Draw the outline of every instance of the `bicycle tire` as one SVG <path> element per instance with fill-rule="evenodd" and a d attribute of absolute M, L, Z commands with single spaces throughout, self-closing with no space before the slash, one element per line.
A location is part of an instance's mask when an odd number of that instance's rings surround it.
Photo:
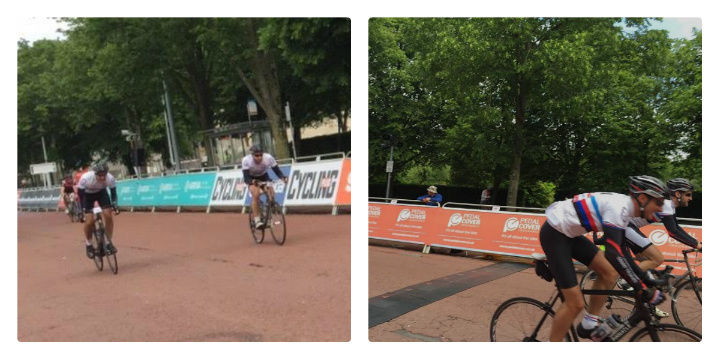
<path fill-rule="evenodd" d="M 628 318 L 635 308 L 635 301 L 631 298 L 619 296 L 608 296 L 606 301 L 602 308 L 601 312 L 597 315 L 603 318 L 607 318 L 613 314 L 618 314 L 624 321 Z M 596 275 L 594 271 L 588 269 L 583 275 L 580 281 L 580 286 L 581 290 L 588 290 L 592 289 L 593 284 L 597 275 Z M 583 294 L 583 299 L 585 303 L 585 308 L 588 309 L 590 296 Z M 616 283 L 615 289 L 619 288 Z"/>
<path fill-rule="evenodd" d="M 76 222 L 75 219 L 74 206 L 74 202 L 73 202 L 67 207 L 68 215 L 72 223 Z"/>
<path fill-rule="evenodd" d="M 249 214 L 249 224 L 252 236 L 254 240 L 257 244 L 261 244 L 264 239 L 266 225 L 259 229 L 255 227 L 254 216 L 252 210 L 251 210 Z M 260 214 L 264 214 L 264 204 L 260 199 L 259 204 L 260 210 Z"/>
<path fill-rule="evenodd" d="M 698 342 L 702 340 L 702 336 L 701 334 L 686 327 L 674 324 L 669 324 L 659 323 L 653 326 L 658 336 L 660 342 Z M 648 327 L 646 327 L 639 330 L 633 335 L 629 341 L 631 342 L 652 341 Z"/>
<path fill-rule="evenodd" d="M 523 297 L 516 297 L 503 302 L 496 310 L 491 319 L 490 332 L 490 342 L 543 342 L 549 340 L 552 323 L 555 313 L 548 305 L 535 299 Z M 572 342 L 570 332 L 565 336 L 564 341 Z"/>
<path fill-rule="evenodd" d="M 285 218 L 281 208 L 279 207 L 277 203 L 273 202 L 267 209 L 267 214 L 266 219 L 272 236 L 274 240 L 278 245 L 282 246 L 286 239 L 286 227 Z"/>
<path fill-rule="evenodd" d="M 104 235 L 104 230 L 100 224 L 100 230 L 97 231 L 93 231 L 93 236 L 94 242 L 93 240 L 92 245 L 94 252 L 93 261 L 99 271 L 103 271 L 103 257 L 104 253 L 101 244 L 101 239 L 98 238 L 98 231 L 102 231 Z M 98 226 L 97 223 L 100 220 L 96 220 L 96 225 L 94 226 Z"/>
<path fill-rule="evenodd" d="M 116 253 L 109 254 L 103 250 L 103 252 L 105 255 L 105 259 L 107 262 L 113 274 L 117 274 L 118 272 L 118 266 L 117 262 Z M 103 230 L 103 235 L 107 240 L 110 245 L 112 243 L 112 241 Z"/>
<path fill-rule="evenodd" d="M 695 291 L 691 280 L 687 280 L 681 283 L 675 290 L 672 295 L 671 310 L 675 321 L 678 325 L 686 327 L 697 332 L 701 332 L 702 328 L 702 278 L 697 278 L 697 288 L 698 292 Z"/>

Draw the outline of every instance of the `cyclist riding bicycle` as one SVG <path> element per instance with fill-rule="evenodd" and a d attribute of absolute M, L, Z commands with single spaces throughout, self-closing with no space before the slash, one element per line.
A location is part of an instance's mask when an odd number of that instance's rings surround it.
<path fill-rule="evenodd" d="M 642 271 L 658 268 L 665 260 L 659 249 L 641 232 L 639 228 L 649 225 L 654 222 L 662 222 L 667 230 L 669 236 L 690 247 L 698 249 L 702 248 L 701 243 L 685 232 L 678 224 L 675 208 L 680 207 L 686 207 L 692 199 L 692 192 L 694 188 L 687 179 L 680 178 L 676 178 L 667 181 L 667 186 L 670 192 L 670 199 L 666 199 L 660 212 L 655 213 L 652 221 L 641 217 L 637 217 L 631 218 L 630 222 L 625 232 L 626 239 L 629 247 L 635 255 L 639 255 L 643 258 L 638 265 Z M 662 317 L 667 316 L 667 313 L 661 314 Z M 656 314 L 660 311 L 656 309 Z"/>
<path fill-rule="evenodd" d="M 546 210 L 547 219 L 540 231 L 540 243 L 547 257 L 548 265 L 565 300 L 556 313 L 551 330 L 550 341 L 561 341 L 570 329 L 574 320 L 584 308 L 584 302 L 574 268 L 573 259 L 578 260 L 596 272 L 598 277 L 593 286 L 593 290 L 607 290 L 613 287 L 619 273 L 629 284 L 642 293 L 643 300 L 651 304 L 659 304 L 665 299 L 660 290 L 649 290 L 642 281 L 648 277 L 634 262 L 624 241 L 624 231 L 632 217 L 643 217 L 650 220 L 661 209 L 664 200 L 668 195 L 668 190 L 664 183 L 654 177 L 646 176 L 630 177 L 629 195 L 599 192 L 576 195 L 571 199 L 553 203 Z M 605 295 L 590 296 L 590 302 L 582 322 L 577 328 L 579 336 L 587 338 L 597 325 L 598 316 L 605 300 Z M 601 252 L 593 242 L 584 236 L 586 233 L 603 231 L 607 244 L 605 253 Z"/>
<path fill-rule="evenodd" d="M 67 173 L 62 182 L 61 188 L 61 192 L 66 214 L 71 210 L 69 208 L 70 202 L 69 195 L 75 193 L 74 185 L 75 185 L 71 174 Z"/>
<path fill-rule="evenodd" d="M 78 185 L 78 194 L 80 198 L 80 202 L 86 214 L 91 214 L 93 210 L 94 204 L 97 201 L 102 210 L 107 236 L 112 239 L 113 231 L 113 210 L 116 214 L 120 212 L 115 205 L 117 203 L 116 180 L 108 171 L 108 165 L 102 160 L 94 164 L 91 171 L 89 171 L 82 176 Z M 84 230 L 86 249 L 86 253 L 89 258 L 94 258 L 94 252 L 91 243 L 91 239 L 95 220 L 94 216 L 88 216 L 84 226 Z M 108 249 L 111 254 L 116 252 L 116 248 L 110 243 Z M 108 194 L 107 188 L 110 188 L 112 200 Z"/>
<path fill-rule="evenodd" d="M 282 172 L 273 156 L 264 152 L 262 148 L 258 145 L 254 145 L 249 148 L 251 154 L 244 157 L 242 161 L 242 168 L 244 181 L 249 187 L 252 198 L 252 202 L 251 207 L 255 222 L 256 229 L 262 228 L 263 224 L 260 216 L 259 203 L 260 189 L 257 182 L 262 182 L 271 181 L 268 172 L 269 167 L 274 171 L 277 176 L 282 179 L 284 183 L 287 183 L 287 178 Z M 274 191 L 271 186 L 266 189 L 270 196 L 274 196 Z"/>

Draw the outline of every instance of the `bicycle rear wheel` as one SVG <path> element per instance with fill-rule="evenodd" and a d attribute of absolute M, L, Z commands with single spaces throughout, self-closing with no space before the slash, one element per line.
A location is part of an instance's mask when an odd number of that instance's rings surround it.
<path fill-rule="evenodd" d="M 269 226 L 271 234 L 275 242 L 279 245 L 283 245 L 286 239 L 286 225 L 284 215 L 281 209 L 278 204 L 273 202 L 268 208 L 268 215 L 266 218 L 268 222 L 267 226 Z"/>
<path fill-rule="evenodd" d="M 535 299 L 522 297 L 518 297 L 507 300 L 499 306 L 493 315 L 490 328 L 490 342 L 543 342 L 549 340 L 553 320 L 555 313 L 548 305 Z M 565 336 L 564 341 L 572 341 L 569 333 Z"/>
<path fill-rule="evenodd" d="M 698 332 L 702 332 L 702 305 L 701 301 L 702 297 L 702 279 L 697 279 L 697 292 L 696 292 L 691 280 L 685 281 L 677 287 L 673 294 L 673 300 L 671 303 L 672 314 L 677 324 Z"/>
<path fill-rule="evenodd" d="M 698 342 L 702 340 L 702 335 L 692 330 L 685 327 L 673 324 L 668 324 L 658 323 L 654 328 L 660 342 Z M 647 327 L 637 331 L 630 340 L 630 342 L 653 342 L 649 329 Z"/>
<path fill-rule="evenodd" d="M 601 310 L 600 314 L 596 314 L 602 318 L 606 318 L 613 314 L 618 314 L 623 320 L 627 319 L 634 309 L 635 307 L 635 303 L 633 299 L 627 297 L 617 296 L 608 296 Z M 588 270 L 583 275 L 580 281 L 580 286 L 581 290 L 590 290 L 593 288 L 597 275 L 593 270 Z M 588 308 L 591 295 L 583 295 L 586 309 Z M 616 283 L 614 289 L 621 289 Z"/>

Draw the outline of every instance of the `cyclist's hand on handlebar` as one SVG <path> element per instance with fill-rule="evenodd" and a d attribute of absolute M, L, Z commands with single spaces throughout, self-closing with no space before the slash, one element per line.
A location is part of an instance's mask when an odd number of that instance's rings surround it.
<path fill-rule="evenodd" d="M 643 289 L 642 300 L 647 303 L 652 305 L 656 305 L 660 304 L 665 301 L 665 296 L 660 290 L 654 289 Z"/>

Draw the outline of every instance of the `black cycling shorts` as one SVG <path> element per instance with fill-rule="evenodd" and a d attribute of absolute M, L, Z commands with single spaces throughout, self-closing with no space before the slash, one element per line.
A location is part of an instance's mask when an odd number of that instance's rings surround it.
<path fill-rule="evenodd" d="M 64 187 L 63 190 L 64 194 L 67 194 L 74 193 L 74 188 L 72 187 Z"/>
<path fill-rule="evenodd" d="M 584 236 L 580 236 L 573 238 L 568 237 L 555 229 L 546 221 L 541 228 L 539 237 L 540 243 L 544 252 L 547 257 L 548 264 L 557 284 L 560 289 L 568 289 L 578 285 L 577 277 L 573 262 L 573 258 L 587 266 L 591 263 L 599 250 L 592 241 Z"/>
<path fill-rule="evenodd" d="M 112 207 L 111 199 L 107 190 L 102 190 L 96 193 L 85 193 L 83 197 L 83 208 L 85 213 L 91 213 L 95 202 L 97 201 L 100 207 L 104 209 Z"/>
<path fill-rule="evenodd" d="M 268 173 L 267 172 L 262 175 L 258 176 L 250 176 L 250 181 L 252 185 L 252 180 L 255 180 L 263 182 L 270 182 L 271 180 Z"/>

